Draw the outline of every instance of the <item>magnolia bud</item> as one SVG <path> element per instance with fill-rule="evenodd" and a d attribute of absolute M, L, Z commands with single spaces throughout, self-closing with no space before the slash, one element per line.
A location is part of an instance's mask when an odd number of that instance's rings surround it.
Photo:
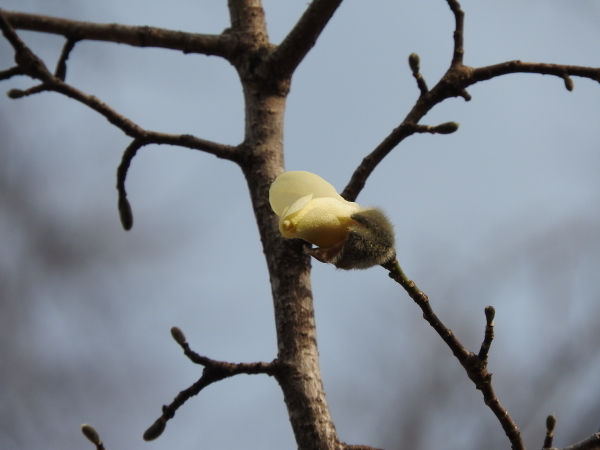
<path fill-rule="evenodd" d="M 166 420 L 162 417 L 154 422 L 145 432 L 143 435 L 143 439 L 146 441 L 151 441 L 157 439 L 164 431 L 166 427 Z"/>
<path fill-rule="evenodd" d="M 351 218 L 354 222 L 349 228 L 348 236 L 342 243 L 330 248 L 316 248 L 308 251 L 313 257 L 322 262 L 334 264 L 337 268 L 346 270 L 355 269 L 364 269 L 378 265 L 384 264 L 394 259 L 396 255 L 394 247 L 395 243 L 393 227 L 383 212 L 376 208 L 368 208 L 353 214 Z"/>
<path fill-rule="evenodd" d="M 443 134 L 451 134 L 458 130 L 459 126 L 459 124 L 455 122 L 447 122 L 441 124 L 434 127 L 433 126 L 433 131 L 434 133 Z"/>
<path fill-rule="evenodd" d="M 573 91 L 574 87 L 574 83 L 572 79 L 568 76 L 566 76 L 562 79 L 564 79 L 565 86 L 568 91 Z"/>
<path fill-rule="evenodd" d="M 22 97 L 25 96 L 25 92 L 22 90 L 16 89 L 12 89 L 7 92 L 7 96 L 12 99 L 17 99 Z"/>
<path fill-rule="evenodd" d="M 96 446 L 100 445 L 101 441 L 99 435 L 93 426 L 92 426 L 88 424 L 84 424 L 81 426 L 81 430 L 84 436 L 91 442 Z"/>
<path fill-rule="evenodd" d="M 171 330 L 171 334 L 173 338 L 179 345 L 183 345 L 187 343 L 186 338 L 182 330 L 177 327 L 172 327 Z"/>
<path fill-rule="evenodd" d="M 410 68 L 414 74 L 419 73 L 420 69 L 420 60 L 419 55 L 415 53 L 411 53 L 408 59 Z"/>
<path fill-rule="evenodd" d="M 132 228 L 133 222 L 133 216 L 131 207 L 129 202 L 125 196 L 119 196 L 118 203 L 118 209 L 120 217 L 121 222 L 124 230 L 128 231 Z"/>
<path fill-rule="evenodd" d="M 486 320 L 489 325 L 493 325 L 493 323 L 495 315 L 495 309 L 493 306 L 489 306 L 487 307 L 486 307 L 484 311 L 485 311 Z"/>

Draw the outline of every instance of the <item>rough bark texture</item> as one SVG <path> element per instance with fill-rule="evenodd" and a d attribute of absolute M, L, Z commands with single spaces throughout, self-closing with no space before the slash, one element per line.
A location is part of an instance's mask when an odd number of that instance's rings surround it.
<path fill-rule="evenodd" d="M 273 180 L 284 171 L 283 142 L 285 103 L 291 76 L 280 72 L 276 76 L 264 65 L 274 48 L 269 43 L 262 8 L 259 1 L 231 0 L 229 4 L 232 18 L 232 32 L 238 40 L 238 46 L 244 49 L 234 61 L 242 83 L 245 101 L 245 140 L 241 147 L 240 164 L 246 178 L 268 266 L 273 297 L 278 345 L 278 359 L 281 369 L 274 374 L 282 389 L 290 420 L 298 446 L 303 449 L 332 449 L 340 447 L 326 401 L 320 373 L 310 276 L 310 260 L 301 241 L 283 239 L 279 233 L 277 220 L 271 209 L 268 199 L 269 187 Z"/>

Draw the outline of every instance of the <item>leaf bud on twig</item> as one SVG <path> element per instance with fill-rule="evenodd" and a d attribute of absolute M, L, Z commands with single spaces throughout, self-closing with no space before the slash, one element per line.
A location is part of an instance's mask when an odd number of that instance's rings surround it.
<path fill-rule="evenodd" d="M 88 440 L 94 444 L 94 445 L 99 446 L 101 442 L 99 435 L 93 426 L 88 424 L 84 424 L 81 426 L 81 430 L 83 434 Z"/>
<path fill-rule="evenodd" d="M 495 314 L 495 308 L 492 306 L 487 306 L 484 311 L 485 311 L 486 320 L 489 325 L 492 325 L 494 320 Z"/>
<path fill-rule="evenodd" d="M 413 73 L 415 74 L 420 72 L 420 60 L 419 55 L 415 53 L 411 53 L 408 59 L 409 63 L 409 65 Z"/>
<path fill-rule="evenodd" d="M 574 83 L 572 79 L 568 76 L 567 75 L 563 77 L 563 78 L 565 86 L 568 91 L 573 91 L 574 87 Z"/>
<path fill-rule="evenodd" d="M 133 222 L 133 216 L 131 207 L 129 202 L 125 196 L 119 196 L 118 203 L 118 209 L 120 217 L 121 222 L 124 230 L 128 231 L 132 228 Z"/>
<path fill-rule="evenodd" d="M 25 92 L 22 90 L 16 89 L 12 89 L 7 92 L 7 96 L 12 99 L 16 99 L 21 98 L 25 96 Z"/>
<path fill-rule="evenodd" d="M 185 336 L 181 329 L 177 327 L 172 327 L 171 330 L 171 334 L 173 338 L 179 345 L 183 346 L 187 341 Z"/>
<path fill-rule="evenodd" d="M 554 415 L 549 415 L 546 420 L 546 427 L 548 431 L 548 432 L 552 432 L 554 429 L 556 425 L 556 419 Z"/>
<path fill-rule="evenodd" d="M 460 125 L 456 122 L 447 122 L 441 124 L 434 127 L 433 126 L 433 131 L 434 133 L 443 134 L 451 134 L 457 131 Z"/>
<path fill-rule="evenodd" d="M 157 439 L 162 434 L 166 427 L 166 420 L 162 417 L 160 417 L 147 429 L 143 435 L 143 439 L 146 441 L 151 441 Z"/>

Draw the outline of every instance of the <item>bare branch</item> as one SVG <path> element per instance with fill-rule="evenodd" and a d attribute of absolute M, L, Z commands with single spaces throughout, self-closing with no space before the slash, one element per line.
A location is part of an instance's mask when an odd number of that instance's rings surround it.
<path fill-rule="evenodd" d="M 359 193 L 364 187 L 369 176 L 381 161 L 403 140 L 407 137 L 415 133 L 415 126 L 407 123 L 406 118 L 401 125 L 396 128 L 368 155 L 364 159 L 354 172 L 348 184 L 340 195 L 347 200 L 355 201 Z"/>
<path fill-rule="evenodd" d="M 132 160 L 139 149 L 148 144 L 167 144 L 195 149 L 213 154 L 218 157 L 231 160 L 237 162 L 238 153 L 236 148 L 208 141 L 189 135 L 174 135 L 149 131 L 143 131 L 139 137 L 136 137 L 123 153 L 122 159 L 117 171 L 118 210 L 123 228 L 128 231 L 132 228 L 133 222 L 133 216 L 132 209 L 128 200 L 125 185 L 127 174 Z"/>
<path fill-rule="evenodd" d="M 131 26 L 116 24 L 103 24 L 59 18 L 48 16 L 8 11 L 3 11 L 5 17 L 14 28 L 19 29 L 62 35 L 68 38 L 83 40 L 93 40 L 119 43 L 139 47 L 155 47 L 182 51 L 184 53 L 193 53 L 218 56 L 228 58 L 234 47 L 235 43 L 231 36 L 226 33 L 214 35 L 191 33 L 146 26 Z"/>
<path fill-rule="evenodd" d="M 16 66 L 9 69 L 2 71 L 0 71 L 0 81 L 3 80 L 8 79 L 14 76 L 23 75 L 25 75 L 23 71 L 19 66 Z"/>
<path fill-rule="evenodd" d="M 409 56 L 409 65 L 411 69 L 413 76 L 416 80 L 417 84 L 422 96 L 428 93 L 428 88 L 426 83 L 423 77 L 420 72 L 420 59 L 417 53 L 412 53 Z"/>
<path fill-rule="evenodd" d="M 489 407 L 496 416 L 510 441 L 513 450 L 525 450 L 519 429 L 507 411 L 500 403 L 492 387 L 491 381 L 492 375 L 487 370 L 487 356 L 483 359 L 469 351 L 461 344 L 451 331 L 439 319 L 433 311 L 427 296 L 418 288 L 414 282 L 407 277 L 401 268 L 397 260 L 381 265 L 390 272 L 389 276 L 403 287 L 409 295 L 422 310 L 424 319 L 432 326 L 448 346 L 459 361 L 478 390 L 482 392 L 485 404 Z M 489 325 L 491 315 L 487 312 L 486 318 Z"/>
<path fill-rule="evenodd" d="M 285 75 L 290 76 L 296 68 L 315 44 L 317 39 L 343 0 L 313 0 L 298 22 L 273 53 L 269 59 L 268 64 L 271 69 Z"/>
<path fill-rule="evenodd" d="M 484 339 L 481 346 L 478 356 L 480 360 L 485 361 L 488 359 L 489 350 L 491 346 L 492 342 L 494 338 L 494 323 L 495 309 L 491 306 L 485 307 L 486 325 Z"/>
<path fill-rule="evenodd" d="M 599 432 L 592 435 L 588 438 L 575 444 L 566 447 L 562 450 L 596 450 L 600 449 L 600 432 Z"/>
<path fill-rule="evenodd" d="M 54 91 L 65 95 L 84 104 L 102 115 L 112 124 L 116 126 L 126 134 L 137 139 L 141 139 L 147 144 L 151 143 L 176 145 L 204 151 L 224 159 L 236 160 L 237 154 L 234 147 L 228 146 L 197 138 L 188 134 L 178 135 L 147 131 L 116 111 L 94 96 L 85 93 L 64 82 L 58 77 L 52 75 L 48 70 L 41 59 L 34 54 L 20 39 L 4 19 L 0 9 L 0 27 L 15 49 L 15 58 L 22 72 L 33 78 L 41 79 L 43 83 L 25 91 L 13 90 L 10 94 L 12 98 L 16 98 L 44 91 Z M 61 60 L 66 60 L 69 51 L 74 44 L 66 43 Z M 11 70 L 16 73 L 16 68 Z M 59 67 L 63 64 L 59 61 Z"/>
<path fill-rule="evenodd" d="M 121 162 L 117 170 L 117 180 L 118 202 L 118 209 L 122 225 L 125 230 L 128 231 L 132 228 L 133 222 L 133 213 L 129 202 L 127 199 L 127 195 L 125 187 L 125 183 L 129 167 L 133 158 L 136 154 L 138 150 L 146 144 L 142 139 L 134 139 L 124 152 L 122 158 Z"/>
<path fill-rule="evenodd" d="M 566 65 L 523 62 L 519 60 L 513 60 L 494 65 L 473 69 L 468 81 L 468 85 L 470 85 L 496 77 L 503 75 L 515 73 L 535 73 L 545 75 L 553 75 L 564 79 L 569 76 L 577 76 L 594 80 L 600 83 L 600 68 Z M 569 86 L 567 83 L 567 89 L 571 90 Z"/>
<path fill-rule="evenodd" d="M 85 93 L 57 79 L 47 84 L 48 89 L 61 93 L 86 105 L 103 115 L 110 123 L 118 127 L 126 134 L 137 139 L 142 139 L 146 144 L 166 144 L 185 147 L 191 149 L 200 150 L 214 155 L 220 158 L 237 161 L 238 155 L 235 147 L 229 146 L 198 138 L 188 134 L 177 135 L 145 130 L 129 119 L 122 115 L 94 96 Z"/>
<path fill-rule="evenodd" d="M 170 405 L 163 406 L 162 411 L 162 415 L 152 424 L 144 434 L 144 440 L 149 441 L 158 438 L 164 430 L 168 421 L 173 418 L 177 410 L 190 398 L 200 393 L 200 391 L 211 384 L 232 376 L 240 374 L 266 374 L 270 376 L 274 376 L 276 372 L 282 368 L 282 364 L 277 359 L 270 363 L 261 362 L 255 363 L 239 363 L 239 364 L 217 361 L 200 355 L 191 350 L 187 342 L 183 333 L 179 328 L 173 327 L 171 332 L 175 340 L 182 348 L 186 356 L 193 362 L 205 366 L 201 378 L 187 389 L 180 392 Z"/>
<path fill-rule="evenodd" d="M 472 98 L 465 89 L 470 85 L 496 77 L 512 73 L 534 73 L 557 76 L 564 80 L 565 86 L 568 90 L 573 90 L 573 82 L 570 76 L 578 76 L 592 79 L 600 82 L 600 68 L 540 63 L 527 63 L 516 60 L 479 68 L 473 68 L 462 65 L 462 31 L 464 15 L 460 9 L 460 5 L 454 0 L 447 0 L 455 14 L 457 23 L 455 34 L 455 47 L 452 65 L 431 91 L 425 91 L 426 86 L 419 84 L 421 95 L 409 113 L 400 125 L 396 128 L 362 161 L 353 174 L 348 184 L 341 195 L 348 200 L 354 201 L 365 185 L 367 179 L 381 161 L 401 142 L 407 137 L 417 132 L 423 132 L 421 128 L 416 128 L 418 123 L 434 106 L 448 98 L 460 96 L 467 101 Z M 409 62 L 414 76 L 416 68 L 418 76 L 419 63 L 417 55 L 411 55 Z M 418 84 L 420 79 L 416 76 Z"/>
<path fill-rule="evenodd" d="M 454 46 L 453 56 L 451 64 L 451 67 L 457 67 L 463 65 L 464 45 L 464 14 L 458 1 L 456 0 L 446 0 L 455 17 Z"/>
<path fill-rule="evenodd" d="M 73 49 L 78 41 L 77 39 L 68 38 L 64 45 L 55 70 L 55 77 L 59 78 L 60 80 L 65 81 L 66 77 L 66 73 L 67 67 L 66 63 L 69 57 L 70 53 Z"/>
<path fill-rule="evenodd" d="M 40 84 L 27 89 L 26 90 L 12 89 L 7 93 L 8 97 L 12 99 L 16 99 L 24 97 L 43 92 L 50 91 L 46 84 Z"/>
<path fill-rule="evenodd" d="M 149 144 L 170 144 L 204 151 L 229 160 L 237 160 L 238 152 L 236 148 L 200 139 L 190 135 L 175 135 L 145 130 L 95 97 L 78 90 L 63 81 L 66 74 L 66 61 L 77 40 L 69 39 L 65 45 L 58 62 L 55 77 L 50 73 L 41 59 L 32 52 L 16 34 L 0 10 L 0 28 L 15 50 L 15 59 L 23 73 L 33 78 L 41 79 L 43 83 L 24 91 L 15 89 L 8 92 L 10 98 L 18 98 L 44 91 L 53 91 L 61 93 L 86 105 L 103 115 L 108 121 L 119 128 L 134 139 L 125 151 L 117 171 L 118 209 L 124 230 L 130 230 L 133 224 L 133 213 L 126 194 L 125 183 L 128 169 L 132 159 L 140 148 Z"/>
<path fill-rule="evenodd" d="M 20 68 L 22 73 L 31 77 L 45 81 L 52 79 L 52 75 L 48 70 L 42 60 L 35 55 L 18 36 L 7 20 L 5 12 L 0 9 L 0 29 L 15 51 L 14 60 Z"/>

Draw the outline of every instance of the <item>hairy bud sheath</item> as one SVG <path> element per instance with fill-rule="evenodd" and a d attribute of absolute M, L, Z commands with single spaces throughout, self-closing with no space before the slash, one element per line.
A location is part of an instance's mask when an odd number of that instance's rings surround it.
<path fill-rule="evenodd" d="M 270 190 L 270 202 L 274 211 L 280 218 L 279 228 L 283 237 L 291 239 L 299 238 L 319 247 L 306 251 L 321 262 L 330 263 L 341 269 L 363 269 L 382 264 L 394 259 L 396 254 L 394 248 L 395 243 L 393 227 L 383 212 L 376 208 L 362 208 L 354 202 L 348 202 L 340 196 L 332 185 L 316 175 L 308 172 L 297 171 L 283 173 L 273 183 Z"/>

